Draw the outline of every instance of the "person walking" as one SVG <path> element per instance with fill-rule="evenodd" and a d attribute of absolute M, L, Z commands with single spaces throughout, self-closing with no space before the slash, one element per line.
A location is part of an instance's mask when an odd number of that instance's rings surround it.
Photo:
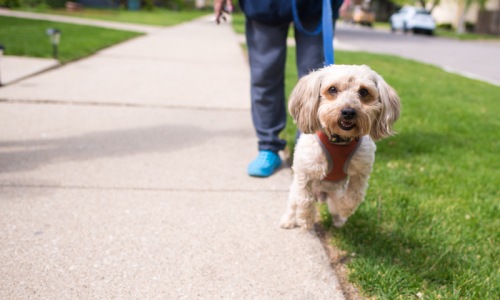
<path fill-rule="evenodd" d="M 321 18 L 322 0 L 261 0 L 257 1 L 247 0 L 239 0 L 239 4 L 245 15 L 245 33 L 249 56 L 251 83 L 251 109 L 252 119 L 258 140 L 258 156 L 249 165 L 247 171 L 250 176 L 261 177 L 267 177 L 271 175 L 281 166 L 282 162 L 278 153 L 285 148 L 287 142 L 278 136 L 286 124 L 286 108 L 284 84 L 284 77 L 289 26 L 293 20 L 292 5 L 296 5 L 299 19 L 305 29 L 311 31 L 321 25 Z M 309 34 L 300 30 L 295 25 L 296 61 L 299 78 L 311 72 L 324 66 L 323 43 L 321 34 Z M 217 24 L 225 18 L 224 14 L 232 12 L 233 5 L 231 0 L 214 0 L 214 11 Z M 338 10 L 344 0 L 323 0 L 331 2 L 334 20 L 338 17 Z"/>

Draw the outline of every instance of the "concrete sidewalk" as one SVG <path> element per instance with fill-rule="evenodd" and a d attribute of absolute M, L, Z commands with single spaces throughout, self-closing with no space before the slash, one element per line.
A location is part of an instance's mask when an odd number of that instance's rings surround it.
<path fill-rule="evenodd" d="M 290 168 L 284 168 L 269 179 L 250 178 L 246 174 L 246 165 L 258 153 L 249 111 L 248 68 L 235 34 L 228 25 L 216 26 L 205 18 L 185 24 L 160 30 L 102 51 L 91 57 L 0 88 L 0 271 L 0 299 L 122 298 L 161 299 L 203 299 L 220 298 L 243 299 L 343 299 L 343 295 L 320 242 L 313 233 L 278 229 L 278 221 L 284 209 L 291 177 Z"/>

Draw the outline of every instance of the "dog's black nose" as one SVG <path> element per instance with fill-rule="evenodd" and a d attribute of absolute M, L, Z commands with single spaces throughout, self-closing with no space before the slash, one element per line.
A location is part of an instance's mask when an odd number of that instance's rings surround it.
<path fill-rule="evenodd" d="M 344 119 L 349 120 L 353 119 L 356 115 L 356 110 L 352 108 L 348 107 L 347 108 L 343 108 L 341 111 L 341 114 Z"/>

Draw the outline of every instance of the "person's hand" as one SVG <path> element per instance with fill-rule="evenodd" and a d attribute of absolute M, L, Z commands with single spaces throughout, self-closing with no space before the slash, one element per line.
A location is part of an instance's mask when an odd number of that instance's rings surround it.
<path fill-rule="evenodd" d="M 229 14 L 231 13 L 233 9 L 232 0 L 214 0 L 214 11 L 216 19 L 215 20 L 217 24 L 220 24 L 220 20 L 222 19 L 226 22 L 226 18 L 224 14 Z"/>

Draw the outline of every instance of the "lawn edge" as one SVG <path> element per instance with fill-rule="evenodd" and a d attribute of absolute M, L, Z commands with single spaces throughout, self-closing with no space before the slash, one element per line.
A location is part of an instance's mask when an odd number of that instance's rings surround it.
<path fill-rule="evenodd" d="M 346 300 L 362 300 L 367 299 L 362 296 L 359 288 L 354 283 L 349 280 L 349 271 L 348 264 L 350 261 L 350 257 L 347 252 L 336 247 L 332 243 L 333 238 L 330 230 L 324 228 L 319 221 L 314 226 L 315 233 L 321 243 L 328 258 L 330 266 L 337 276 L 341 289 Z"/>

